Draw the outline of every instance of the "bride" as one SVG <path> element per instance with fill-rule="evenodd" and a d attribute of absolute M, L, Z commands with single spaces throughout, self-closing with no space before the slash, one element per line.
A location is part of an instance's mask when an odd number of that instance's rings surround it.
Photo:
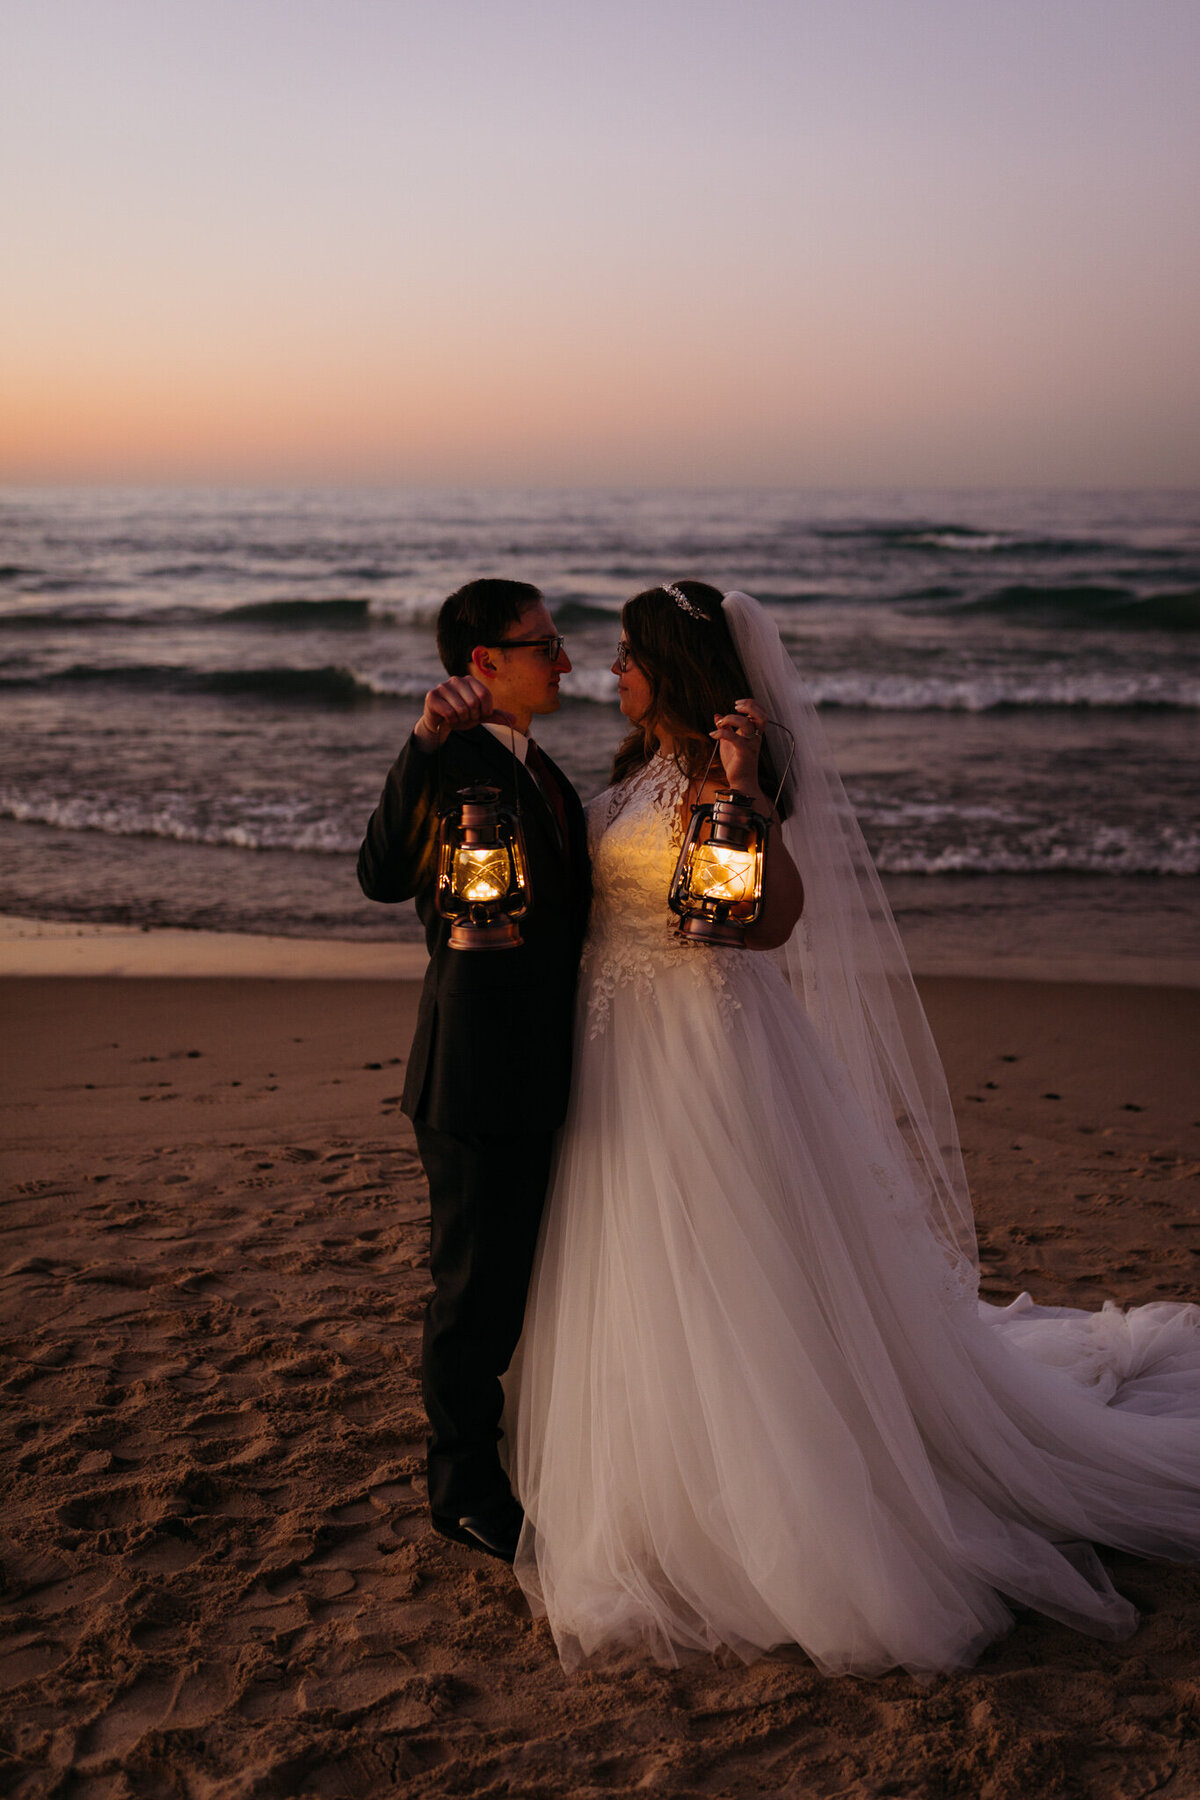
<path fill-rule="evenodd" d="M 616 756 L 613 785 L 588 808 L 596 894 L 581 974 L 572 1100 L 551 1187 L 521 1344 L 506 1384 L 510 1475 L 526 1515 L 515 1568 L 535 1612 L 547 1616 L 566 1667 L 607 1646 L 640 1646 L 663 1662 L 726 1645 L 746 1659 L 781 1643 L 799 1644 L 824 1671 L 942 1670 L 967 1664 L 1010 1623 L 1014 1601 L 1109 1639 L 1129 1634 L 1137 1620 L 1091 1547 L 1096 1542 L 1151 1556 L 1200 1556 L 1200 1308 L 1164 1303 L 1098 1314 L 978 1301 L 971 1215 L 946 1085 L 885 899 L 803 689 L 766 611 L 747 597 L 687 581 L 641 593 L 625 606 L 618 662 L 622 709 L 634 728 Z M 715 739 L 726 779 L 767 809 L 756 767 L 764 718 L 792 731 L 798 750 L 770 836 L 765 913 L 743 949 L 687 944 L 675 936 L 665 894 Z M 785 767 L 787 742 L 768 725 L 764 766 Z"/>

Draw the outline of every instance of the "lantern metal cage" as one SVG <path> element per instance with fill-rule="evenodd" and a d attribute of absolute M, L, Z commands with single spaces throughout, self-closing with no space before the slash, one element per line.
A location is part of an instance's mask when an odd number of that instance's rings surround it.
<path fill-rule="evenodd" d="M 732 788 L 719 790 L 713 802 L 695 805 L 669 891 L 668 904 L 680 921 L 677 931 L 688 940 L 710 944 L 742 945 L 746 929 L 761 915 L 764 866 L 769 820 L 755 810 L 752 799 Z"/>
<path fill-rule="evenodd" d="M 679 920 L 677 933 L 688 941 L 711 945 L 744 946 L 746 932 L 761 915 L 770 818 L 756 810 L 753 799 L 731 787 L 718 790 L 714 800 L 694 805 L 668 894 L 668 904 Z M 789 739 L 789 753 L 772 807 L 776 810 L 793 761 L 796 739 L 787 727 L 768 720 Z M 700 789 L 706 784 L 720 746 L 715 743 Z"/>
<path fill-rule="evenodd" d="M 466 951 L 518 948 L 523 941 L 516 921 L 525 915 L 532 901 L 527 855 L 518 812 L 502 804 L 498 787 L 478 786 L 458 790 L 458 804 L 441 815 L 434 902 L 440 915 L 451 921 L 450 948 Z"/>

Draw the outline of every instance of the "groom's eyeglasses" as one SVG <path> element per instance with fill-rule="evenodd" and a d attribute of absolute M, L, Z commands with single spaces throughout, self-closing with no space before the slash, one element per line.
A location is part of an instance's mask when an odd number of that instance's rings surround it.
<path fill-rule="evenodd" d="M 540 638 L 523 640 L 502 640 L 482 645 L 481 647 L 508 650 L 515 648 L 529 648 L 541 651 L 549 663 L 556 662 L 562 653 L 565 641 L 564 636 L 548 636 Z"/>

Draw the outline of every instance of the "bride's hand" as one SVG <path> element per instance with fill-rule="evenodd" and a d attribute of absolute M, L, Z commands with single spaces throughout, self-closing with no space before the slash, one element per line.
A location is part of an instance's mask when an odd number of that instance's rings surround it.
<path fill-rule="evenodd" d="M 732 713 L 716 717 L 716 728 L 710 735 L 719 742 L 721 761 L 727 784 L 731 787 L 756 798 L 759 792 L 758 765 L 763 732 L 767 719 L 764 709 L 754 699 L 739 699 Z"/>

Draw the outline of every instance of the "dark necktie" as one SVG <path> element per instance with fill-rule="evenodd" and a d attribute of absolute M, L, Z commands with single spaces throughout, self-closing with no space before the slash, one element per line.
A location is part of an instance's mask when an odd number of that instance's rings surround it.
<path fill-rule="evenodd" d="M 547 761 L 534 741 L 528 739 L 525 766 L 540 788 L 556 823 L 560 844 L 565 854 L 568 840 L 567 819 L 566 809 L 561 789 Z"/>

